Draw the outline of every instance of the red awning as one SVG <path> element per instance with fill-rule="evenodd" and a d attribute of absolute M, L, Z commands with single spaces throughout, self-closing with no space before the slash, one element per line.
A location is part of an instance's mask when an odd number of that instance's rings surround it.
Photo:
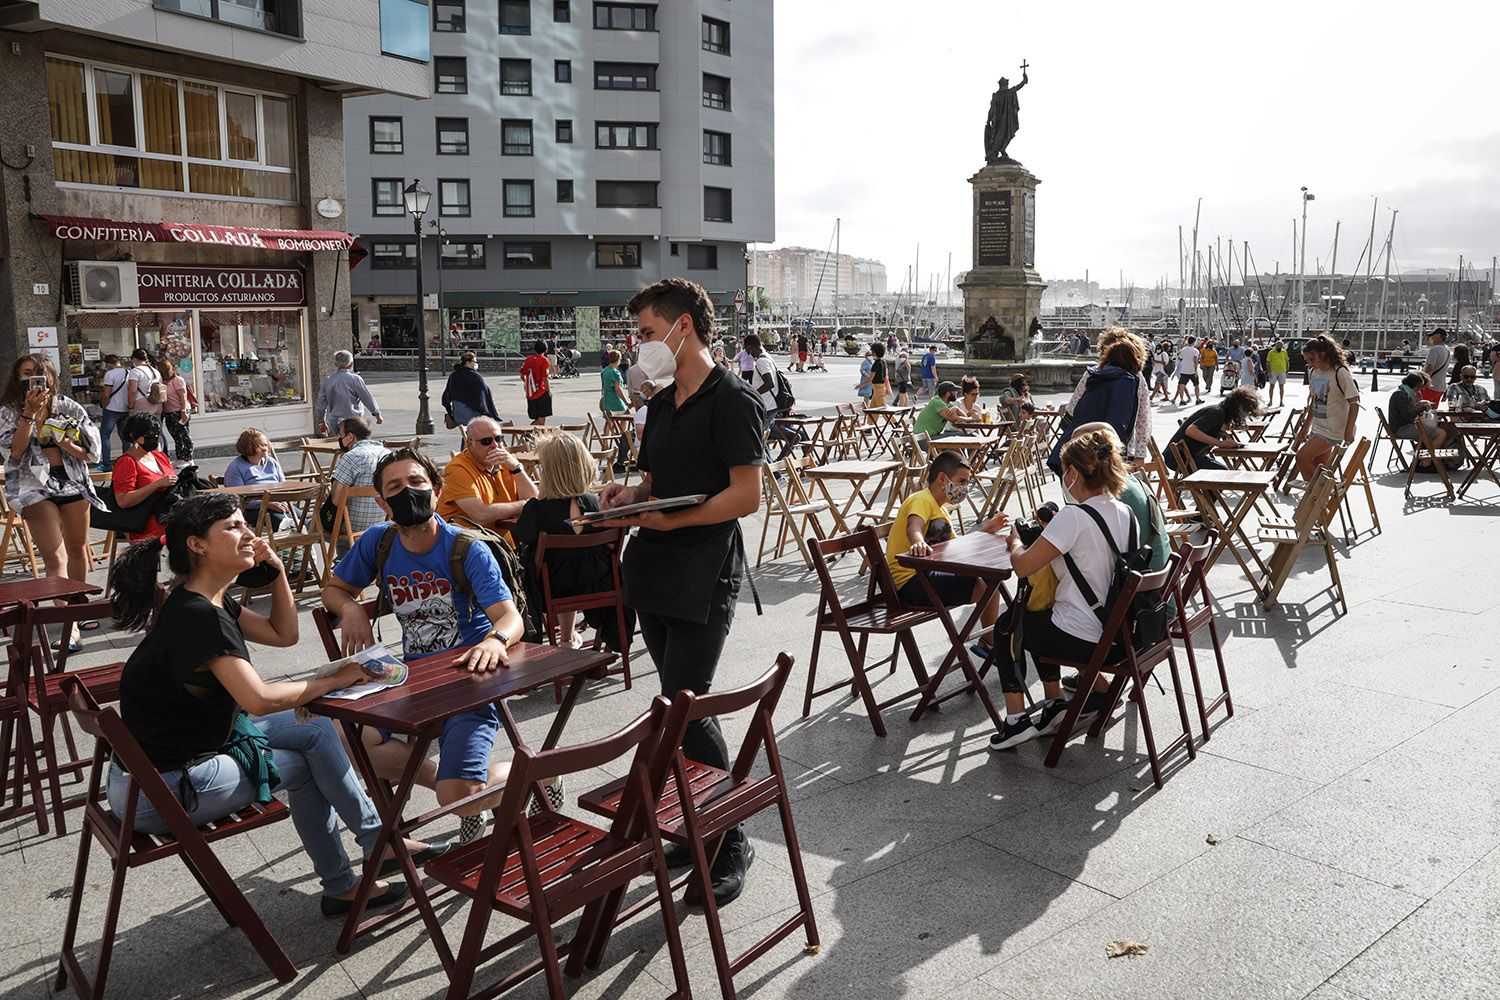
<path fill-rule="evenodd" d="M 352 233 L 337 231 L 265 229 L 165 222 L 157 223 L 63 216 L 43 214 L 41 218 L 49 223 L 52 237 L 64 240 L 190 244 L 297 252 L 344 251 L 349 252 L 351 269 L 367 255 Z"/>

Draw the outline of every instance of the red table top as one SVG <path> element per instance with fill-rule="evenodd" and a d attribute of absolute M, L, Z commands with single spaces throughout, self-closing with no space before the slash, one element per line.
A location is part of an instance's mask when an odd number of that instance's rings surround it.
<path fill-rule="evenodd" d="M 509 650 L 510 665 L 504 669 L 479 675 L 453 664 L 467 649 L 461 648 L 423 658 L 410 664 L 410 673 L 405 684 L 353 701 L 320 698 L 306 705 L 313 713 L 341 720 L 382 727 L 397 733 L 415 734 L 437 726 L 450 717 L 540 687 L 600 669 L 616 658 L 614 653 L 519 642 Z"/>
<path fill-rule="evenodd" d="M 0 606 L 12 605 L 21 603 L 98 594 L 102 589 L 96 585 L 61 577 L 46 577 L 38 579 L 24 579 L 0 583 Z"/>
<path fill-rule="evenodd" d="M 919 570 L 952 572 L 972 576 L 983 576 L 1007 579 L 1012 575 L 1011 557 L 1006 536 L 983 531 L 975 531 L 935 545 L 929 556 L 917 557 L 908 552 L 897 556 L 898 562 L 907 567 Z"/>

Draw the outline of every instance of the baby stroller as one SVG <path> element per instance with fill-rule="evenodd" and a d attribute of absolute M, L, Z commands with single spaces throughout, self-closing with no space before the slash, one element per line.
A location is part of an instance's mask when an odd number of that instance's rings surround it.
<path fill-rule="evenodd" d="M 579 351 L 567 348 L 561 348 L 558 353 L 558 371 L 555 377 L 562 378 L 574 378 L 579 377 L 580 373 L 576 363 L 581 356 Z"/>
<path fill-rule="evenodd" d="M 1223 369 L 1220 386 L 1222 395 L 1237 387 L 1240 379 L 1240 367 L 1238 363 L 1231 360 L 1226 363 Z"/>

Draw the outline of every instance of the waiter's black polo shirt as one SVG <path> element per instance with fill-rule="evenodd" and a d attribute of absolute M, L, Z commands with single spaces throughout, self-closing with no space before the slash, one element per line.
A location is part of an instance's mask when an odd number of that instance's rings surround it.
<path fill-rule="evenodd" d="M 697 494 L 715 495 L 729 487 L 731 467 L 763 464 L 764 454 L 761 400 L 744 380 L 727 376 L 726 370 L 716 364 L 700 388 L 679 408 L 674 387 L 665 388 L 648 401 L 643 448 L 638 458 L 641 470 L 651 475 L 653 497 L 666 498 Z M 718 524 L 695 526 L 664 532 L 642 530 L 641 535 L 665 544 L 688 546 L 728 534 L 737 522 L 729 521 Z"/>

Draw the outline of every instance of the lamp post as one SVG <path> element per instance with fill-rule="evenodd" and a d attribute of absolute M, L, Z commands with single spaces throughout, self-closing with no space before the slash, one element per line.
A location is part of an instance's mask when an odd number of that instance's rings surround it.
<path fill-rule="evenodd" d="M 446 231 L 436 218 L 429 221 L 428 226 L 436 231 L 437 239 L 437 310 L 439 318 L 440 350 L 440 370 L 447 371 L 447 352 L 450 335 L 449 324 L 445 316 L 443 305 L 444 293 L 442 256 L 442 250 L 446 242 Z"/>
<path fill-rule="evenodd" d="M 416 435 L 430 435 L 434 433 L 434 426 L 429 411 L 427 371 L 427 344 L 423 279 L 422 220 L 430 205 L 431 193 L 422 188 L 419 180 L 415 179 L 402 191 L 407 213 L 412 217 L 417 253 L 416 281 L 417 311 L 419 395 L 419 408 L 415 428 Z"/>

